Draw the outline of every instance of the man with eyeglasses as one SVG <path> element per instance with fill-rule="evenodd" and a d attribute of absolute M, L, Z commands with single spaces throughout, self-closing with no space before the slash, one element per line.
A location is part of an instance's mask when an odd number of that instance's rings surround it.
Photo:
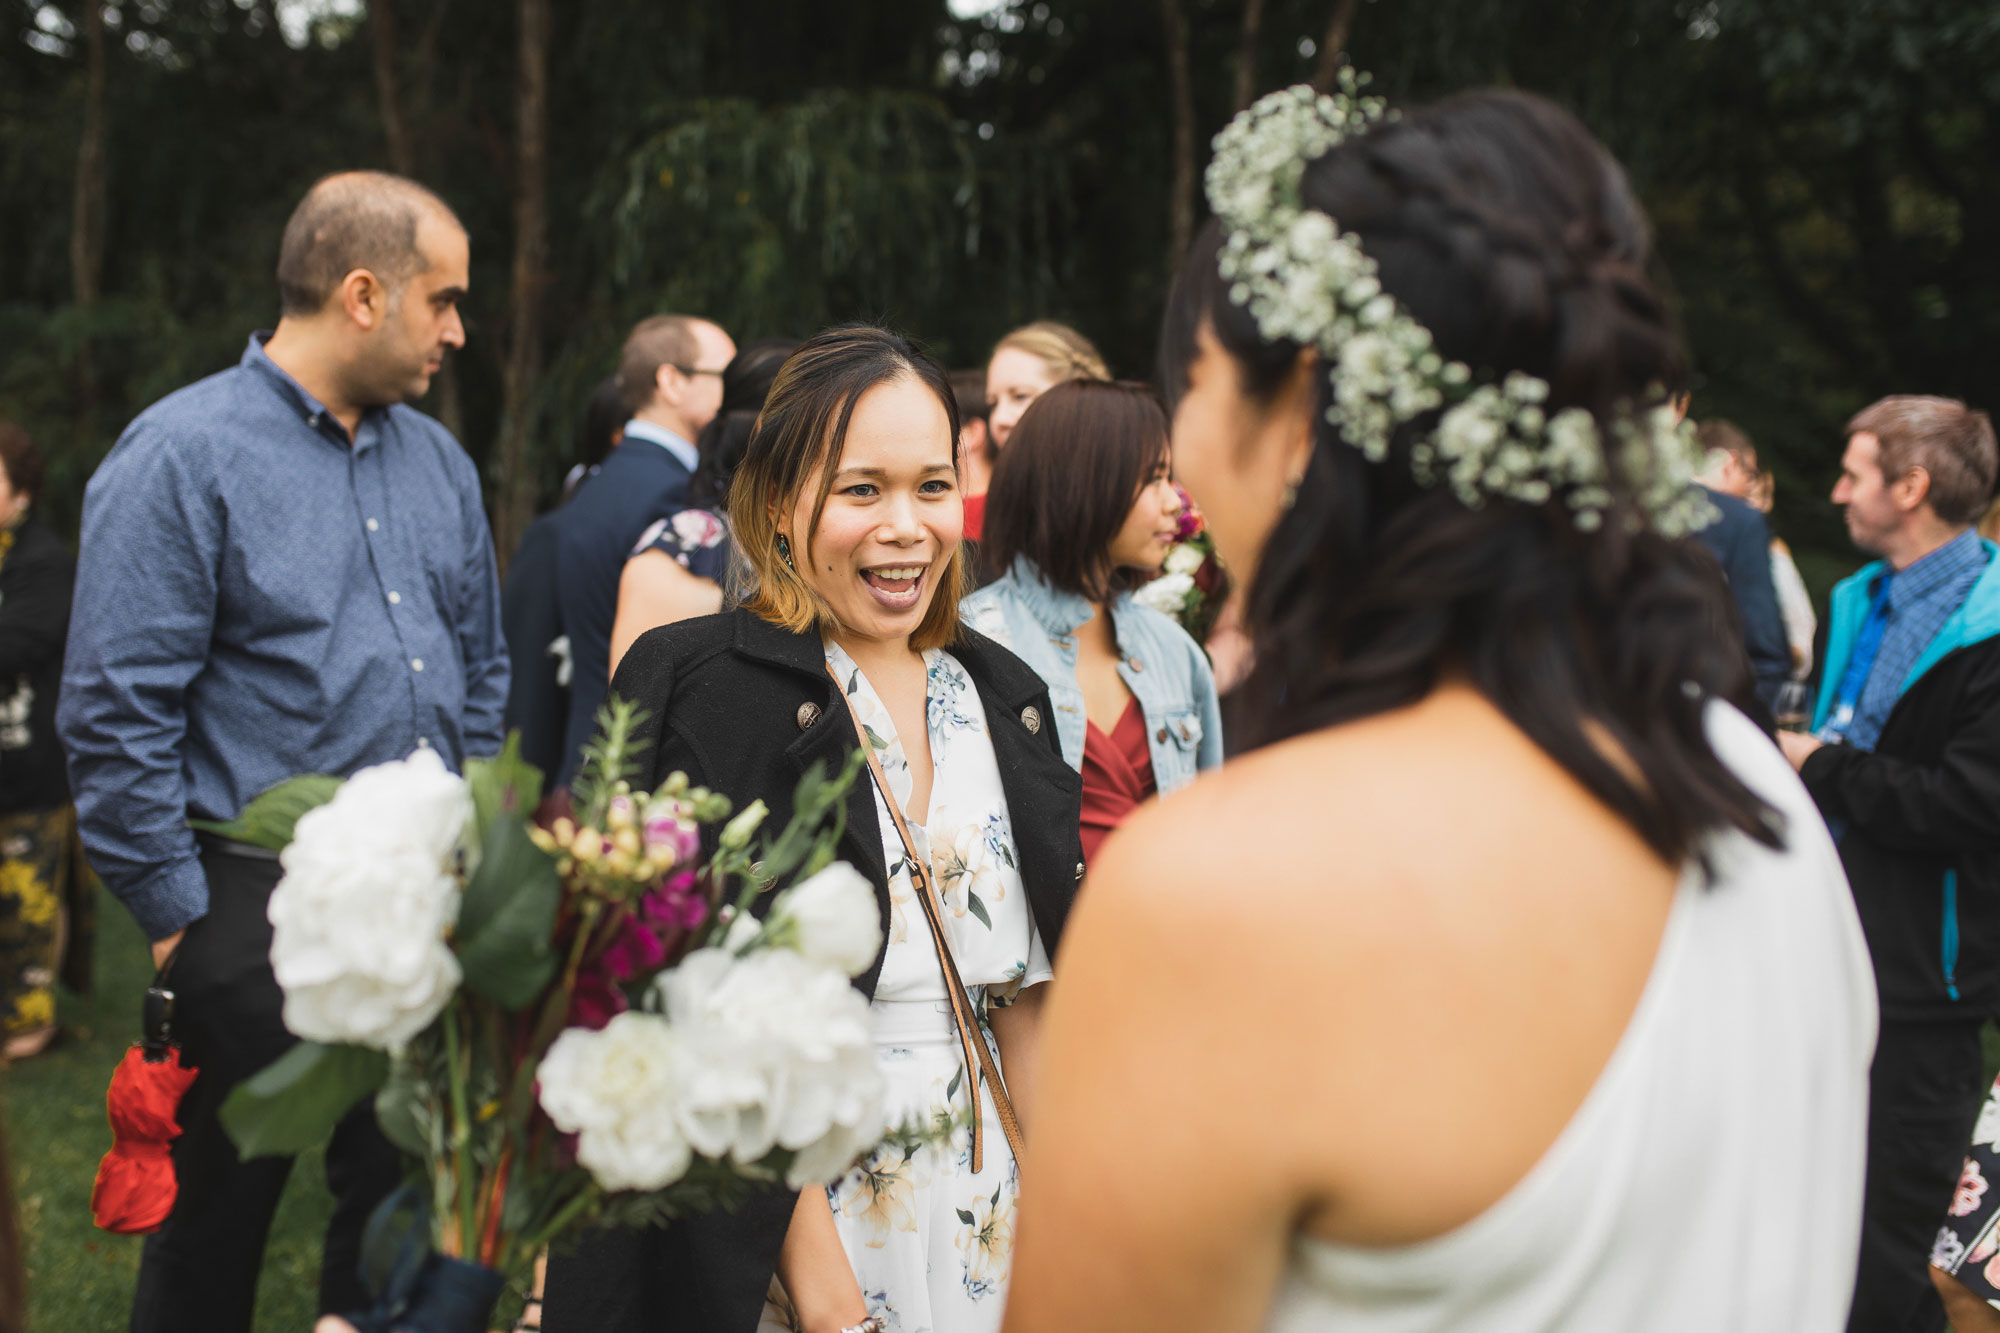
<path fill-rule="evenodd" d="M 569 784 L 609 688 L 609 640 L 615 617 L 620 574 L 633 546 L 649 525 L 687 505 L 689 484 L 699 456 L 694 442 L 719 410 L 723 395 L 723 372 L 736 352 L 732 338 L 715 323 L 689 316 L 668 314 L 644 319 L 631 330 L 624 344 L 617 379 L 630 418 L 620 444 L 559 513 L 555 537 L 555 586 L 572 663 L 570 706 L 559 783 Z"/>

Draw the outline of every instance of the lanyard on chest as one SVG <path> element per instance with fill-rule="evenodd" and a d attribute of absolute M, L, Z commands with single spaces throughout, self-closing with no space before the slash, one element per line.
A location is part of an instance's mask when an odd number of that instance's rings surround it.
<path fill-rule="evenodd" d="M 1018 1164 L 1023 1156 L 1023 1138 L 1003 1080 L 985 1040 L 967 990 L 959 974 L 944 929 L 929 863 L 918 855 L 900 806 L 889 786 L 865 727 L 841 685 L 838 674 L 829 662 L 825 668 L 847 708 L 872 777 L 889 812 L 903 846 L 915 891 L 933 938 L 963 1055 L 972 1109 L 972 1170 L 982 1170 L 983 1139 L 979 1089 L 982 1074 L 993 1098 L 997 1115 Z"/>

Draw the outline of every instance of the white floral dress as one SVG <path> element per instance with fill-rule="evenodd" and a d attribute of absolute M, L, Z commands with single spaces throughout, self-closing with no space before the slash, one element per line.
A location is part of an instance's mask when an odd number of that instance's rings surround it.
<path fill-rule="evenodd" d="M 988 1093 L 982 1095 L 983 1170 L 972 1172 L 968 1090 L 942 973 L 899 837 L 878 790 L 877 816 L 890 875 L 891 931 L 873 1004 L 878 1058 L 887 1079 L 891 1124 L 958 1122 L 947 1141 L 923 1147 L 885 1146 L 828 1190 L 835 1222 L 872 1314 L 896 1333 L 986 1333 L 999 1328 L 1012 1256 L 1018 1169 Z M 945 651 L 928 652 L 927 729 L 934 771 L 930 808 L 924 824 L 908 824 L 919 855 L 928 856 L 942 904 L 941 916 L 960 972 L 981 1014 L 1053 975 L 1021 883 L 1007 803 L 979 696 L 962 666 Z M 888 783 L 907 816 L 912 786 L 908 761 L 887 710 L 851 658 L 831 644 L 825 653 L 867 730 Z M 760 1331 L 793 1327 L 781 1298 L 768 1304 Z"/>

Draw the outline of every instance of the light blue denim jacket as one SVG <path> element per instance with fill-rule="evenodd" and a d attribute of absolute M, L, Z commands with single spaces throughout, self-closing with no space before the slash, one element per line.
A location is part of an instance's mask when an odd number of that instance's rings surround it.
<path fill-rule="evenodd" d="M 1189 783 L 1199 770 L 1219 765 L 1224 751 L 1218 701 L 1211 668 L 1200 646 L 1169 616 L 1137 603 L 1125 592 L 1109 604 L 1121 677 L 1143 709 L 1157 793 L 1163 796 Z M 965 623 L 1011 650 L 1041 675 L 1048 686 L 1064 758 L 1080 772 L 1086 731 L 1084 700 L 1076 678 L 1077 630 L 1094 615 L 1086 598 L 1053 589 L 1025 557 L 1018 557 L 1005 576 L 968 596 L 960 606 Z"/>

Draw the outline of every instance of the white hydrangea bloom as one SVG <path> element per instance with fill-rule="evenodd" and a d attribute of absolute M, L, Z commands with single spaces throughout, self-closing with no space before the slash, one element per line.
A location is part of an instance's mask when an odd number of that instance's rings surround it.
<path fill-rule="evenodd" d="M 662 1189 L 683 1177 L 691 1161 L 691 1148 L 671 1110 L 685 1077 L 686 1063 L 680 1039 L 667 1020 L 657 1014 L 629 1011 L 616 1015 L 601 1032 L 572 1027 L 558 1035 L 537 1070 L 539 1102 L 559 1130 L 578 1135 L 577 1159 L 607 1191 Z"/>
<path fill-rule="evenodd" d="M 776 939 L 811 959 L 838 967 L 848 977 L 858 976 L 869 969 L 881 948 L 883 938 L 873 884 L 843 860 L 830 865 L 776 896 L 766 922 Z"/>
<path fill-rule="evenodd" d="M 884 1131 L 884 1081 L 875 1060 L 869 1004 L 839 971 L 786 948 L 759 949 L 739 958 L 712 948 L 696 951 L 655 983 L 658 998 L 683 1047 L 686 1074 L 670 1104 L 682 1134 L 701 1154 L 753 1165 L 780 1147 L 795 1153 L 786 1181 L 796 1189 L 838 1176 Z"/>
<path fill-rule="evenodd" d="M 331 801 L 304 814 L 279 859 L 284 872 L 266 907 L 273 929 L 270 959 L 283 995 L 286 1028 L 305 1039 L 395 1050 L 422 1031 L 449 1002 L 461 979 L 459 964 L 444 937 L 457 918 L 461 892 L 453 863 L 473 807 L 465 780 L 449 772 L 435 751 L 421 748 L 407 759 L 364 769 L 344 783 Z"/>
<path fill-rule="evenodd" d="M 1186 573 L 1171 572 L 1165 573 L 1141 586 L 1133 594 L 1134 602 L 1170 616 L 1178 617 L 1194 587 L 1192 576 Z"/>

